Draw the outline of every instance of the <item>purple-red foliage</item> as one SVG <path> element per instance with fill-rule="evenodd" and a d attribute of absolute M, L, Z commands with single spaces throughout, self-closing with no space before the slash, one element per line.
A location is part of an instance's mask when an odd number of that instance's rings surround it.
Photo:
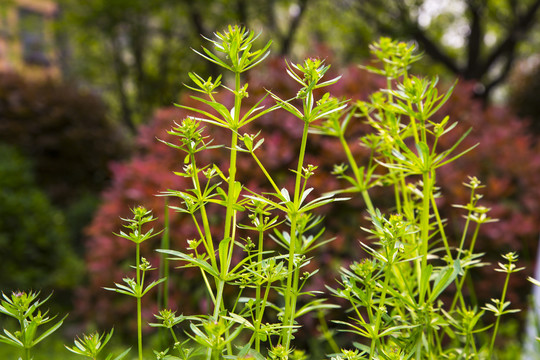
<path fill-rule="evenodd" d="M 448 114 L 452 120 L 460 123 L 440 146 L 448 146 L 469 128 L 474 128 L 461 149 L 480 143 L 478 147 L 454 163 L 442 168 L 438 178 L 444 197 L 441 202 L 443 215 L 449 218 L 449 237 L 455 243 L 459 242 L 463 220 L 459 210 L 452 208 L 451 204 L 466 204 L 470 194 L 463 185 L 469 175 L 478 176 L 487 186 L 481 204 L 492 208 L 490 215 L 501 219 L 499 223 L 485 225 L 477 246 L 497 263 L 500 254 L 512 249 L 522 253 L 522 263 L 530 266 L 540 228 L 540 190 L 536 185 L 540 179 L 540 149 L 534 147 L 523 123 L 504 108 L 483 107 L 471 98 L 471 86 L 463 84 L 458 86 L 448 103 L 440 112 L 441 116 Z M 140 204 L 153 210 L 158 219 L 156 227 L 161 230 L 164 215 L 164 198 L 155 196 L 166 189 L 186 190 L 191 185 L 171 172 L 182 170 L 184 154 L 161 143 L 156 138 L 176 142 L 165 132 L 187 115 L 185 111 L 172 107 L 159 110 L 150 124 L 141 128 L 137 139 L 138 151 L 131 161 L 113 166 L 113 184 L 103 193 L 103 203 L 88 230 L 87 261 L 90 283 L 86 290 L 81 290 L 79 309 L 102 325 L 128 318 L 133 309 L 131 300 L 101 289 L 119 281 L 128 269 L 126 264 L 133 262 L 133 244 L 114 236 L 121 228 L 120 216 L 128 216 L 130 207 Z M 357 240 L 366 236 L 359 228 L 366 214 L 361 200 L 354 199 L 346 203 L 335 203 L 324 208 L 329 236 L 336 236 L 336 240 L 316 253 L 310 267 L 322 269 L 312 286 L 320 288 L 326 283 L 332 286 L 339 267 L 361 255 Z M 285 111 L 277 111 L 256 122 L 248 132 L 254 133 L 261 129 L 265 141 L 257 154 L 277 180 L 279 186 L 291 187 L 292 176 L 288 170 L 296 167 L 295 161 L 303 124 Z M 309 141 L 306 163 L 318 164 L 319 168 L 310 185 L 320 193 L 339 188 L 339 182 L 330 173 L 334 164 L 345 162 L 337 139 L 315 135 Z M 268 89 L 284 98 L 294 97 L 297 85 L 286 75 L 284 61 L 275 59 L 249 75 L 250 95 L 244 104 L 251 107 Z M 198 273 L 192 269 L 172 270 L 171 302 L 181 313 L 206 312 L 207 303 Z M 338 71 L 345 76 L 330 90 L 334 96 L 365 100 L 370 93 L 383 86 L 383 81 L 355 67 Z M 248 155 L 241 154 L 238 167 L 239 179 L 247 186 L 256 190 L 267 188 L 266 179 Z M 188 217 L 172 213 L 171 218 L 171 248 L 185 249 L 187 239 L 195 238 L 196 234 Z M 216 148 L 198 157 L 199 166 L 215 163 L 225 172 L 228 164 L 228 151 Z M 488 300 L 500 288 L 492 282 L 496 275 L 491 268 L 476 283 L 478 293 Z M 522 306 L 529 288 L 524 280 L 513 281 L 510 292 L 511 300 Z M 207 126 L 206 134 L 211 136 L 216 144 L 228 144 L 231 135 L 227 130 Z M 159 248 L 159 240 L 155 239 L 145 247 L 145 255 L 153 265 L 158 265 L 158 257 L 149 250 Z M 375 206 L 387 204 L 391 191 L 373 189 Z M 357 156 L 365 156 L 356 139 L 366 127 L 358 125 L 351 139 L 352 146 Z M 188 106 L 200 105 L 185 95 L 180 102 Z M 214 223 L 219 224 L 220 210 L 213 209 Z M 219 94 L 223 102 L 231 101 L 229 94 Z M 157 310 L 146 305 L 148 318 Z"/>
<path fill-rule="evenodd" d="M 49 79 L 43 80 L 31 80 L 14 73 L 1 73 L 0 78 L 0 141 L 14 146 L 32 161 L 38 185 L 45 190 L 50 199 L 56 204 L 63 206 L 79 201 L 81 197 L 89 193 L 96 193 L 102 190 L 110 178 L 108 165 L 111 160 L 125 159 L 129 151 L 129 147 L 125 140 L 125 136 L 119 126 L 108 119 L 106 106 L 98 96 L 61 82 Z"/>

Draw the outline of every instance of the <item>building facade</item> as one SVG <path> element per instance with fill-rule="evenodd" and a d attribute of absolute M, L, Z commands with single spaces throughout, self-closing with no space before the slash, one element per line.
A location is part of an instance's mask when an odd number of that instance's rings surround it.
<path fill-rule="evenodd" d="M 59 8 L 56 2 L 48 0 L 0 0 L 0 72 L 13 71 L 32 77 L 59 77 L 58 55 L 55 49 L 54 22 L 59 13 Z"/>

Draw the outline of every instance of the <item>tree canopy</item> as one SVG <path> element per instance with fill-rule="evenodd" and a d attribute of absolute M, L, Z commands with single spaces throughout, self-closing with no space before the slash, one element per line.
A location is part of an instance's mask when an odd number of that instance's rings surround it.
<path fill-rule="evenodd" d="M 289 53 L 296 33 L 309 0 L 266 0 L 255 3 L 245 0 L 179 0 L 94 0 L 82 2 L 75 0 L 61 0 L 64 12 L 60 30 L 69 35 L 72 52 L 72 65 L 67 71 L 71 76 L 82 77 L 89 85 L 105 90 L 105 94 L 125 126 L 134 131 L 137 124 L 148 118 L 155 107 L 173 104 L 182 82 L 188 81 L 183 70 L 187 68 L 197 71 L 209 65 L 202 64 L 190 48 L 202 43 L 201 36 L 212 37 L 212 33 L 231 23 L 238 23 L 257 29 L 265 29 L 264 36 L 280 39 L 274 45 L 274 50 L 281 54 Z M 209 68 L 204 71 L 212 73 L 216 69 Z"/>
<path fill-rule="evenodd" d="M 215 70 L 199 61 L 189 46 L 199 48 L 203 36 L 208 37 L 228 24 L 237 23 L 261 32 L 264 39 L 275 39 L 272 49 L 274 56 L 308 55 L 316 47 L 327 47 L 335 63 L 361 62 L 365 58 L 367 46 L 373 39 L 383 35 L 406 41 L 416 41 L 435 67 L 435 71 L 449 74 L 477 82 L 476 95 L 486 100 L 495 88 L 504 83 L 518 58 L 532 53 L 533 47 L 529 45 L 536 36 L 540 0 L 284 0 L 261 0 L 256 2 L 245 0 L 91 0 L 82 2 L 75 0 L 60 0 L 63 12 L 60 30 L 69 38 L 72 60 L 66 74 L 100 90 L 106 97 L 116 115 L 133 132 L 136 126 L 150 117 L 155 108 L 173 103 L 187 78 L 183 69 L 188 68 L 201 73 L 215 74 Z"/>
<path fill-rule="evenodd" d="M 517 58 L 526 53 L 524 43 L 532 37 L 539 18 L 540 0 L 459 0 L 445 1 L 423 0 L 343 0 L 348 2 L 351 10 L 355 11 L 359 18 L 369 24 L 377 32 L 401 39 L 414 39 L 431 59 L 445 68 L 453 74 L 468 80 L 476 80 L 478 85 L 476 91 L 478 96 L 487 99 L 493 90 L 506 80 Z"/>

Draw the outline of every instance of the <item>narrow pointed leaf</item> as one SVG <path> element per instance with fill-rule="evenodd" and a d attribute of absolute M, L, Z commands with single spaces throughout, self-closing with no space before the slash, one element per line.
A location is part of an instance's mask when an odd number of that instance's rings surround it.
<path fill-rule="evenodd" d="M 47 330 L 36 339 L 32 342 L 32 345 L 36 345 L 37 344 L 47 337 L 53 333 L 59 328 L 62 326 L 63 322 L 67 316 L 66 314 L 66 316 L 53 326 Z"/>

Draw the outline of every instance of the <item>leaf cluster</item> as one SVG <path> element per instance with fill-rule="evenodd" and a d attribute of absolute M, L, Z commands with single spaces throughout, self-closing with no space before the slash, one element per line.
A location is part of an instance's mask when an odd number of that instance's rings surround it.
<path fill-rule="evenodd" d="M 12 332 L 4 328 L 4 334 L 0 334 L 0 342 L 20 349 L 24 360 L 30 360 L 30 355 L 32 348 L 56 331 L 62 326 L 65 317 L 50 326 L 45 330 L 38 334 L 39 327 L 48 323 L 54 320 L 56 316 L 48 317 L 48 311 L 42 312 L 39 308 L 49 299 L 51 295 L 43 300 L 38 299 L 39 292 L 18 292 L 11 293 L 11 296 L 2 293 L 3 298 L 0 302 L 0 313 L 11 317 L 17 320 L 20 326 L 19 330 Z"/>

